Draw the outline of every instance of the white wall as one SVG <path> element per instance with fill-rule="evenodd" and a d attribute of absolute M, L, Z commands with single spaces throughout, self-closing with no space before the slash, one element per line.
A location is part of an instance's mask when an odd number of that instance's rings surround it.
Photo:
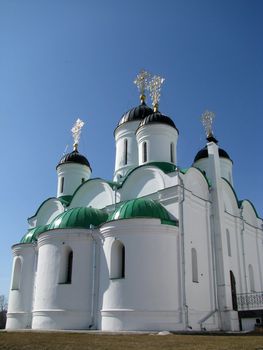
<path fill-rule="evenodd" d="M 115 143 L 116 147 L 115 164 L 114 181 L 118 181 L 119 177 L 123 177 L 129 170 L 137 166 L 138 166 L 138 151 L 136 138 L 135 133 L 140 122 L 139 120 L 137 121 L 131 121 L 123 124 L 118 127 L 115 131 Z M 127 139 L 128 149 L 127 160 L 127 164 L 125 164 L 124 157 L 124 140 Z"/>
<path fill-rule="evenodd" d="M 94 208 L 100 209 L 105 207 L 114 203 L 114 192 L 112 188 L 104 181 L 100 179 L 92 179 L 84 183 L 78 190 L 75 194 L 70 204 L 69 208 L 80 207 L 88 207 L 90 206 Z"/>
<path fill-rule="evenodd" d="M 177 145 L 178 133 L 176 129 L 168 125 L 162 124 L 150 124 L 140 127 L 137 132 L 136 136 L 138 144 L 139 160 L 139 165 L 145 164 L 145 163 L 157 161 L 173 163 L 176 164 L 177 160 Z M 143 157 L 143 144 L 145 141 L 147 144 L 147 160 L 144 164 Z M 171 162 L 170 149 L 171 142 L 174 144 L 174 162 Z"/>
<path fill-rule="evenodd" d="M 87 180 L 90 178 L 91 172 L 90 168 L 86 165 L 75 163 L 66 163 L 58 166 L 57 169 L 58 180 L 57 187 L 57 197 L 58 197 L 66 195 L 72 195 L 75 191 L 82 183 L 82 179 Z M 61 186 L 62 178 L 64 178 L 64 184 L 62 192 L 61 190 Z"/>
<path fill-rule="evenodd" d="M 180 328 L 179 293 L 177 241 L 178 241 L 178 230 L 175 226 L 161 225 L 159 219 L 132 219 L 113 222 L 103 225 L 100 230 L 105 240 L 103 246 L 103 253 L 101 257 L 100 290 L 101 310 L 101 330 L 115 331 L 120 330 L 160 330 Z M 111 246 L 116 238 L 124 244 L 126 253 L 125 270 L 125 278 L 113 280 L 109 279 Z"/>
<path fill-rule="evenodd" d="M 42 225 L 46 225 L 48 224 L 61 213 L 65 210 L 61 202 L 56 198 L 49 198 L 49 199 L 42 203 L 37 212 L 36 215 L 31 218 L 28 219 L 29 224 L 30 228 L 31 228 Z"/>
<path fill-rule="evenodd" d="M 38 242 L 39 254 L 36 285 L 36 289 L 32 329 L 89 329 L 92 325 L 92 299 L 94 268 L 93 264 L 94 242 L 90 230 L 78 229 L 73 229 L 69 230 L 54 230 L 41 234 Z M 59 275 L 61 254 L 65 246 L 69 247 L 73 252 L 73 262 L 72 279 L 71 284 L 59 284 Z"/>
<path fill-rule="evenodd" d="M 230 183 L 233 187 L 233 174 L 232 169 L 233 165 L 232 161 L 226 158 L 224 158 L 220 157 L 220 171 L 221 177 L 223 177 L 230 182 Z M 193 166 L 205 171 L 208 178 L 209 179 L 211 179 L 212 174 L 211 173 L 209 163 L 209 159 L 208 157 L 197 160 L 198 161 L 194 162 Z"/>
<path fill-rule="evenodd" d="M 9 300 L 7 318 L 6 329 L 22 329 L 31 328 L 32 313 L 31 315 L 32 308 L 33 290 L 35 272 L 34 274 L 35 262 L 35 246 L 32 244 L 16 244 L 12 249 L 14 257 L 13 262 L 13 266 L 10 290 L 9 295 Z M 21 263 L 21 269 L 17 270 L 15 274 L 14 270 L 15 266 L 18 262 L 18 258 Z"/>

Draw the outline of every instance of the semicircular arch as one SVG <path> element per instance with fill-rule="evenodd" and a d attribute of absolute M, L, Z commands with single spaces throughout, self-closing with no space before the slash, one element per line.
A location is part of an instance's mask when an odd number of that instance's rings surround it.
<path fill-rule="evenodd" d="M 139 168 L 132 172 L 128 177 L 123 184 L 122 188 L 120 190 L 120 201 L 122 201 L 144 196 L 154 193 L 165 188 L 164 173 L 159 169 L 155 167 L 150 166 L 148 167 L 144 166 L 144 167 Z"/>
<path fill-rule="evenodd" d="M 87 181 L 80 186 L 74 194 L 70 204 L 69 208 L 80 207 L 89 207 L 89 206 L 94 208 L 101 209 L 105 207 L 114 203 L 114 192 L 111 186 L 105 181 L 101 179 L 92 179 Z"/>

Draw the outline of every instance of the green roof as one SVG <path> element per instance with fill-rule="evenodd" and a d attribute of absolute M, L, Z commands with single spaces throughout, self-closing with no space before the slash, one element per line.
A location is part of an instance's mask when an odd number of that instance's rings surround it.
<path fill-rule="evenodd" d="M 64 206 L 68 206 L 70 203 L 73 197 L 72 195 L 65 195 L 61 196 L 57 198 Z"/>
<path fill-rule="evenodd" d="M 168 212 L 161 204 L 151 199 L 141 198 L 137 198 L 125 202 L 119 205 L 119 206 L 109 217 L 108 221 L 115 220 L 123 219 L 144 217 L 155 218 L 159 218 L 163 224 L 178 225 L 178 221 L 171 220 Z"/>
<path fill-rule="evenodd" d="M 73 208 L 62 213 L 57 216 L 49 225 L 49 229 L 74 228 L 78 227 L 79 228 L 90 228 L 90 225 L 97 226 L 107 221 L 108 214 L 102 210 L 89 207 L 80 207 L 76 208 Z"/>
<path fill-rule="evenodd" d="M 22 238 L 20 242 L 21 243 L 32 243 L 36 241 L 40 233 L 44 232 L 48 230 L 48 225 L 41 225 L 43 226 L 38 226 L 34 228 L 28 230 L 28 231 Z"/>

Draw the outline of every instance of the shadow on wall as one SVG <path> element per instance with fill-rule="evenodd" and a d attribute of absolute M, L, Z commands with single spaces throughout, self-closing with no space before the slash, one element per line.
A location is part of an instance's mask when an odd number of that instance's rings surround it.
<path fill-rule="evenodd" d="M 0 295 L 0 329 L 4 329 L 6 324 L 7 307 L 7 300 L 5 296 L 4 295 Z"/>

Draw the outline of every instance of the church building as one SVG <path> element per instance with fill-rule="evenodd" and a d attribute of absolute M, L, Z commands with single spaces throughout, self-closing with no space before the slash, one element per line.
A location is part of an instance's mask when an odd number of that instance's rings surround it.
<path fill-rule="evenodd" d="M 114 132 L 116 148 L 115 169 L 112 181 L 92 177 L 91 165 L 86 157 L 79 152 L 79 142 L 81 129 L 84 123 L 78 119 L 72 130 L 74 141 L 73 150 L 61 158 L 56 167 L 57 175 L 57 195 L 45 200 L 28 220 L 29 228 L 19 243 L 12 245 L 13 264 L 6 329 L 62 330 L 143 331 L 218 331 L 250 330 L 263 322 L 263 223 L 250 200 L 240 200 L 235 192 L 232 172 L 233 162 L 228 153 L 219 146 L 212 130 L 213 112 L 205 111 L 202 117 L 208 142 L 197 152 L 192 164 L 183 170 L 177 162 L 177 143 L 179 132 L 173 120 L 159 110 L 160 89 L 164 79 L 142 71 L 135 80 L 140 92 L 140 104 L 123 115 Z M 149 91 L 153 104 L 153 109 L 146 104 L 145 91 Z"/>

